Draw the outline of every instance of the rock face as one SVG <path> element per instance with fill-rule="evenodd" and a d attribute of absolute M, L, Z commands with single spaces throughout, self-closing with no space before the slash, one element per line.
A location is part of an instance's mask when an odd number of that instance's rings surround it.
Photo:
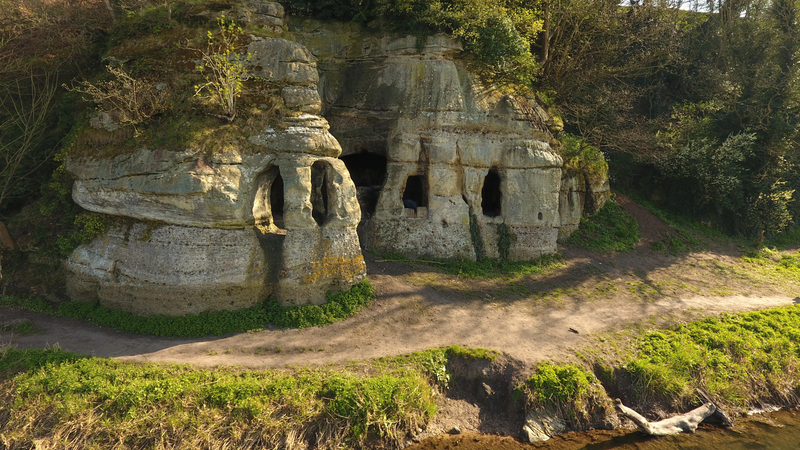
<path fill-rule="evenodd" d="M 342 149 L 330 132 L 327 121 L 318 115 L 322 106 L 316 87 L 318 77 L 314 57 L 300 44 L 280 38 L 253 38 L 248 48 L 252 75 L 280 88 L 278 98 L 288 112 L 277 128 L 266 125 L 248 137 L 249 151 L 229 147 L 211 152 L 191 148 L 180 151 L 142 148 L 113 158 L 68 158 L 65 166 L 77 179 L 73 188 L 73 199 L 87 210 L 147 221 L 111 231 L 74 251 L 66 263 L 69 271 L 68 293 L 75 300 L 94 301 L 138 314 L 186 314 L 208 310 L 248 308 L 273 294 L 284 306 L 326 302 L 326 292 L 345 289 L 364 279 L 366 271 L 355 229 L 361 217 L 355 187 L 342 160 L 337 159 Z M 283 16 L 281 5 L 265 2 L 254 2 L 247 8 L 237 10 L 239 16 L 250 16 L 276 27 L 275 18 Z M 97 120 L 92 124 L 108 131 L 107 121 Z"/>
<path fill-rule="evenodd" d="M 551 149 L 545 114 L 532 100 L 516 99 L 483 85 L 453 57 L 462 50 L 459 43 L 441 35 L 431 37 L 420 47 L 414 37 L 396 38 L 373 36 L 351 25 L 322 23 L 314 20 L 297 20 L 290 26 L 298 40 L 318 58 L 323 113 L 331 123 L 331 130 L 343 147 L 342 155 L 359 189 L 363 220 L 359 231 L 363 247 L 374 251 L 398 252 L 415 257 L 456 258 L 499 257 L 523 261 L 556 251 L 557 238 L 567 236 L 577 228 L 587 197 L 600 206 L 608 194 L 607 185 L 597 187 L 580 178 L 563 175 L 561 157 Z M 362 164 L 368 157 L 372 164 Z"/>
<path fill-rule="evenodd" d="M 105 236 L 75 250 L 68 260 L 69 267 L 73 274 L 69 279 L 68 292 L 72 298 L 93 301 L 99 300 L 108 307 L 143 314 L 181 314 L 198 313 L 208 309 L 238 309 L 251 306 L 271 293 L 270 285 L 264 282 L 265 276 L 276 271 L 277 259 L 268 260 L 254 229 L 227 230 L 166 225 L 151 228 L 145 224 L 136 224 L 130 227 L 110 231 Z"/>
<path fill-rule="evenodd" d="M 252 90 L 254 104 L 281 109 L 280 116 L 250 115 L 235 142 L 219 142 L 218 148 L 138 148 L 109 157 L 71 156 L 65 166 L 76 177 L 72 198 L 87 210 L 134 219 L 129 224 L 77 249 L 68 260 L 68 291 L 73 299 L 99 302 L 139 314 L 177 314 L 252 306 L 272 294 L 285 305 L 325 302 L 327 291 L 344 289 L 364 279 L 366 271 L 360 248 L 418 257 L 527 260 L 556 251 L 556 242 L 576 229 L 582 215 L 600 208 L 608 195 L 608 180 L 564 173 L 562 158 L 552 149 L 546 114 L 532 100 L 512 97 L 482 83 L 454 57 L 462 50 L 459 43 L 445 36 L 432 36 L 421 46 L 414 37 L 395 38 L 368 33 L 354 25 L 297 20 L 287 34 L 283 8 L 276 3 L 253 0 L 229 6 L 226 16 L 270 32 L 247 37 L 248 70 L 259 87 Z M 89 122 L 98 134 L 130 133 L 113 142 L 125 142 L 132 133 L 114 123 L 113 114 L 99 114 Z M 211 21 L 223 11 L 199 12 L 196 17 Z M 193 71 L 191 55 L 177 65 Z"/>

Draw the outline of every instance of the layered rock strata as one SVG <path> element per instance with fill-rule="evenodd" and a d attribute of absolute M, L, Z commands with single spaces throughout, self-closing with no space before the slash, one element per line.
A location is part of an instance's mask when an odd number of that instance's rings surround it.
<path fill-rule="evenodd" d="M 65 263 L 70 273 L 67 292 L 75 300 L 94 301 L 138 314 L 181 314 L 252 306 L 273 294 L 284 306 L 326 302 L 326 292 L 345 289 L 363 280 L 366 272 L 356 231 L 361 216 L 354 185 L 343 162 L 337 158 L 342 150 L 320 113 L 321 103 L 316 86 L 318 78 L 314 57 L 301 45 L 282 38 L 253 38 L 248 47 L 252 75 L 279 87 L 279 100 L 288 113 L 278 126 L 264 125 L 261 130 L 248 136 L 249 151 L 227 145 L 223 151 L 202 151 L 192 148 L 179 151 L 143 148 L 111 158 L 68 158 L 66 168 L 76 177 L 72 198 L 86 210 L 127 217 L 143 221 L 111 231 L 74 251 Z M 276 27 L 275 17 L 283 17 L 283 9 L 276 3 L 254 2 L 245 10 Z"/>
<path fill-rule="evenodd" d="M 415 37 L 394 38 L 371 35 L 352 25 L 322 23 L 314 20 L 295 21 L 290 27 L 300 41 L 319 59 L 320 81 L 324 114 L 331 123 L 331 130 L 343 146 L 343 158 L 357 158 L 368 153 L 386 158 L 383 183 L 369 186 L 359 182 L 361 175 L 351 172 L 362 194 L 362 208 L 366 209 L 360 235 L 364 248 L 382 252 L 397 252 L 416 257 L 453 258 L 499 257 L 525 261 L 556 250 L 556 242 L 576 229 L 588 198 L 600 206 L 608 194 L 608 185 L 591 185 L 581 177 L 562 174 L 563 160 L 550 146 L 551 138 L 545 125 L 547 115 L 532 101 L 512 97 L 480 82 L 455 57 L 462 50 L 459 43 L 443 35 L 432 36 L 420 47 Z M 372 204 L 364 198 L 371 193 L 376 199 Z"/>

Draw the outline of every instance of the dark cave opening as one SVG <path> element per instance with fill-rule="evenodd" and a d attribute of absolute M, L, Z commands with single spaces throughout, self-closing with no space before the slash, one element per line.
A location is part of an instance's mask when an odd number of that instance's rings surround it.
<path fill-rule="evenodd" d="M 284 210 L 284 182 L 279 172 L 278 172 L 269 189 L 269 208 L 272 215 L 273 223 L 279 228 L 284 229 L 284 224 L 283 216 Z"/>
<path fill-rule="evenodd" d="M 485 216 L 494 217 L 500 216 L 502 212 L 502 193 L 500 188 L 501 180 L 498 170 L 495 168 L 491 168 L 485 178 L 481 194 L 482 198 L 481 205 L 482 211 Z"/>
<path fill-rule="evenodd" d="M 408 177 L 405 187 L 402 199 L 405 207 L 408 208 L 412 208 L 416 210 L 417 207 L 427 207 L 428 194 L 425 181 L 421 175 L 413 175 Z"/>
<path fill-rule="evenodd" d="M 368 218 L 374 214 L 380 194 L 382 188 L 386 180 L 387 170 L 387 161 L 384 156 L 371 153 L 359 153 L 340 157 L 345 164 L 356 187 L 358 200 L 362 211 L 362 218 Z"/>
<path fill-rule="evenodd" d="M 328 172 L 329 165 L 320 161 L 316 161 L 311 168 L 311 180 L 312 190 L 311 192 L 312 216 L 319 227 L 325 224 L 329 214 L 328 203 L 329 205 Z"/>

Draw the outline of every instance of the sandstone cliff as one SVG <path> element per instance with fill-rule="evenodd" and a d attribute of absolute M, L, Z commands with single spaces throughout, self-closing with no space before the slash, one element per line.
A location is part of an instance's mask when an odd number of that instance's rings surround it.
<path fill-rule="evenodd" d="M 442 258 L 503 258 L 525 260 L 556 251 L 556 240 L 574 231 L 587 204 L 599 207 L 608 194 L 607 182 L 565 172 L 546 126 L 547 116 L 532 99 L 516 98 L 480 82 L 458 58 L 461 44 L 443 35 L 432 36 L 423 43 L 414 38 L 383 35 L 350 25 L 293 18 L 288 28 L 278 3 L 252 1 L 242 5 L 193 12 L 192 20 L 212 21 L 223 13 L 246 26 L 238 52 L 246 57 L 250 79 L 245 86 L 243 111 L 232 124 L 213 121 L 188 91 L 200 51 L 186 48 L 168 52 L 171 95 L 189 105 L 184 116 L 166 114 L 136 133 L 114 123 L 114 111 L 100 111 L 78 137 L 65 166 L 76 178 L 72 198 L 87 210 L 131 218 L 133 222 L 77 249 L 67 260 L 71 298 L 102 303 L 141 314 L 175 314 L 247 307 L 273 294 L 285 305 L 325 302 L 325 292 L 347 288 L 366 277 L 360 249 Z M 157 36 L 139 38 L 111 49 L 108 61 L 142 65 L 144 43 L 156 40 L 159 51 L 170 43 Z M 182 30 L 188 36 L 204 36 L 203 31 Z"/>

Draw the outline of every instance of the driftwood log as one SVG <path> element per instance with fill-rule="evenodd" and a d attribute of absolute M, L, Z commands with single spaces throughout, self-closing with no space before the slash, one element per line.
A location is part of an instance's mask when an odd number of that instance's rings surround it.
<path fill-rule="evenodd" d="M 689 412 L 656 422 L 650 422 L 634 410 L 623 405 L 620 399 L 615 399 L 615 405 L 621 413 L 621 414 L 631 419 L 641 431 L 647 434 L 657 436 L 662 436 L 671 435 L 683 432 L 693 433 L 701 422 L 716 412 L 716 406 L 712 403 L 707 403 Z"/>

